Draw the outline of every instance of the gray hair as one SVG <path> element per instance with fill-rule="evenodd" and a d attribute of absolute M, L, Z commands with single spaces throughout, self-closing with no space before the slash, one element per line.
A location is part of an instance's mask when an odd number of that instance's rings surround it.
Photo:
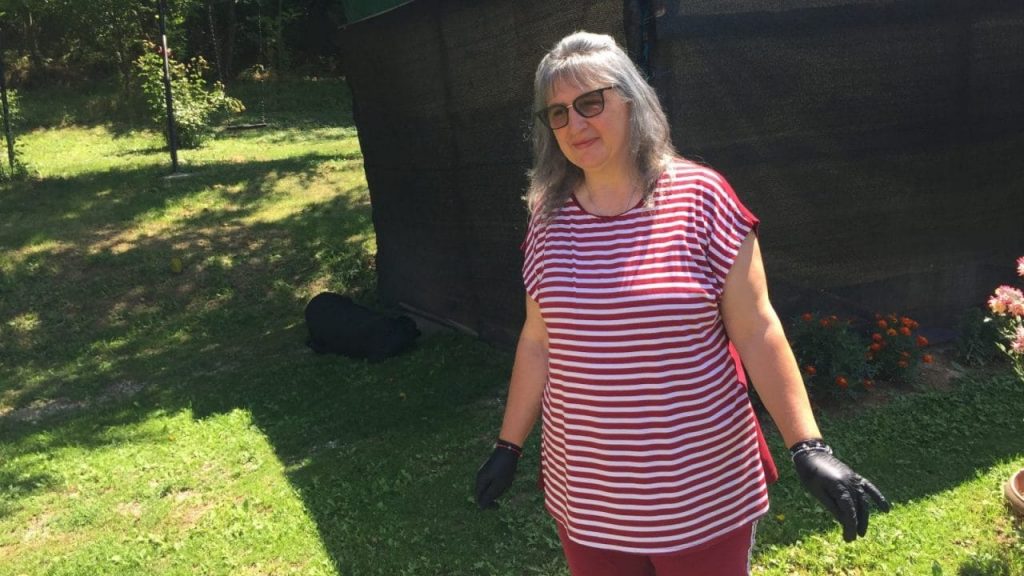
<path fill-rule="evenodd" d="M 581 87 L 614 86 L 630 108 L 630 153 L 641 176 L 643 196 L 648 207 L 653 201 L 652 195 L 656 183 L 670 160 L 677 155 L 671 143 L 669 125 L 656 93 L 626 54 L 611 36 L 582 32 L 577 32 L 564 38 L 546 54 L 537 68 L 534 85 L 534 110 L 545 108 L 557 81 L 565 81 Z M 532 130 L 534 164 L 528 174 L 530 183 L 526 198 L 529 211 L 542 222 L 549 221 L 583 180 L 583 172 L 563 155 L 551 130 L 535 117 Z"/>

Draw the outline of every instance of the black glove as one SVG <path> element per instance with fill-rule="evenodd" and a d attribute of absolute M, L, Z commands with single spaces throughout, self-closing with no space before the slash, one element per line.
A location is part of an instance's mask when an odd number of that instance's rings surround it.
<path fill-rule="evenodd" d="M 865 536 L 868 525 L 869 509 L 867 496 L 869 495 L 879 509 L 885 513 L 890 509 L 890 505 L 878 489 L 868 481 L 857 474 L 844 463 L 832 455 L 832 450 L 822 440 L 807 440 L 796 444 L 790 448 L 792 459 L 798 476 L 805 489 L 822 503 L 843 527 L 843 537 L 846 542 L 852 542 L 858 536 Z"/>
<path fill-rule="evenodd" d="M 498 507 L 496 500 L 512 485 L 516 470 L 522 451 L 520 446 L 499 439 L 491 455 L 477 472 L 475 488 L 475 499 L 480 509 Z"/>

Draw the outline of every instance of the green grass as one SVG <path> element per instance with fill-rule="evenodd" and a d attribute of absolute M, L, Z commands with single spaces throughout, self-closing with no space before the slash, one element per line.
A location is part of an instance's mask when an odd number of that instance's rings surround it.
<path fill-rule="evenodd" d="M 1002 497 L 1002 485 L 1012 472 L 1024 466 L 1024 405 L 1021 382 L 1006 374 L 962 379 L 951 392 L 931 392 L 908 395 L 854 417 L 822 418 L 822 425 L 838 454 L 883 489 L 895 507 L 890 514 L 873 516 L 868 538 L 851 545 L 844 544 L 828 517 L 802 493 L 787 461 L 781 461 L 782 480 L 772 489 L 773 510 L 761 524 L 758 563 L 762 574 L 963 574 L 1010 575 L 1024 573 L 1024 553 L 1020 529 L 1006 509 Z M 984 566 L 980 572 L 971 572 L 977 566 Z"/>
<path fill-rule="evenodd" d="M 238 122 L 270 121 L 265 130 L 219 132 L 203 149 L 181 152 L 184 178 L 165 179 L 169 160 L 158 135 L 121 114 L 116 124 L 102 118 L 118 111 L 107 94 L 55 90 L 21 94 L 26 127 L 18 140 L 33 177 L 0 186 L 0 575 L 61 574 L 566 575 L 558 541 L 534 483 L 538 466 L 535 434 L 516 483 L 498 512 L 478 512 L 468 497 L 472 476 L 488 452 L 499 422 L 512 355 L 458 334 L 425 335 L 411 353 L 380 364 L 314 355 L 305 348 L 302 308 L 320 290 L 346 291 L 373 305 L 375 245 L 367 190 L 346 91 L 337 80 L 237 88 L 250 110 Z M 1024 463 L 1024 384 L 998 371 L 972 373 L 947 392 L 912 393 L 850 415 L 823 416 L 822 425 L 839 454 L 881 487 L 895 504 L 892 514 L 874 517 L 868 539 L 845 545 L 830 518 L 799 489 L 776 438 L 772 441 L 784 479 L 772 489 L 773 510 L 760 524 L 755 574 L 913 574 L 1024 575 L 1022 534 L 1002 505 L 1001 482 Z M 169 269 L 174 256 L 185 263 L 181 274 Z"/>

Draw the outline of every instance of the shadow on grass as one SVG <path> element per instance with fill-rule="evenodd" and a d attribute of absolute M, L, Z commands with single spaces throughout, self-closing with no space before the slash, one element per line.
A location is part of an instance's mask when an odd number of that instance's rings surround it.
<path fill-rule="evenodd" d="M 327 160 L 348 160 L 350 155 L 309 154 L 280 160 L 208 163 L 189 168 L 188 177 L 167 179 L 167 167 L 159 165 L 130 169 L 112 170 L 71 178 L 52 178 L 15 185 L 4 191 L 4 206 L 8 217 L 4 232 L 5 246 L 14 250 L 46 240 L 69 241 L 78 246 L 93 246 L 108 240 L 135 219 L 160 212 L 171 205 L 207 190 L 222 190 L 221 195 L 237 208 L 194 215 L 184 224 L 190 226 L 219 222 L 224 223 L 251 215 L 263 200 L 277 174 L 297 175 L 306 182 L 314 177 L 319 166 Z M 366 219 L 339 219 L 336 223 L 342 227 L 360 226 Z M 361 169 L 357 164 L 351 170 Z"/>
<path fill-rule="evenodd" d="M 56 485 L 57 481 L 54 477 L 46 474 L 17 474 L 10 471 L 0 470 L 0 486 L 4 487 L 3 496 L 0 500 L 0 519 L 17 511 L 19 507 L 18 500 Z"/>

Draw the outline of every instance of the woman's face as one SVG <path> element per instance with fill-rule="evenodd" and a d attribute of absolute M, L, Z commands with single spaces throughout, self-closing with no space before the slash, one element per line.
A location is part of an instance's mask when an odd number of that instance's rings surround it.
<path fill-rule="evenodd" d="M 572 106 L 573 101 L 581 95 L 605 86 L 582 87 L 569 82 L 557 81 L 546 106 L 561 104 L 569 108 L 567 125 L 552 131 L 562 152 L 569 161 L 586 172 L 605 172 L 629 169 L 629 108 L 616 89 L 603 90 L 604 108 L 602 112 L 589 118 L 582 117 Z"/>

